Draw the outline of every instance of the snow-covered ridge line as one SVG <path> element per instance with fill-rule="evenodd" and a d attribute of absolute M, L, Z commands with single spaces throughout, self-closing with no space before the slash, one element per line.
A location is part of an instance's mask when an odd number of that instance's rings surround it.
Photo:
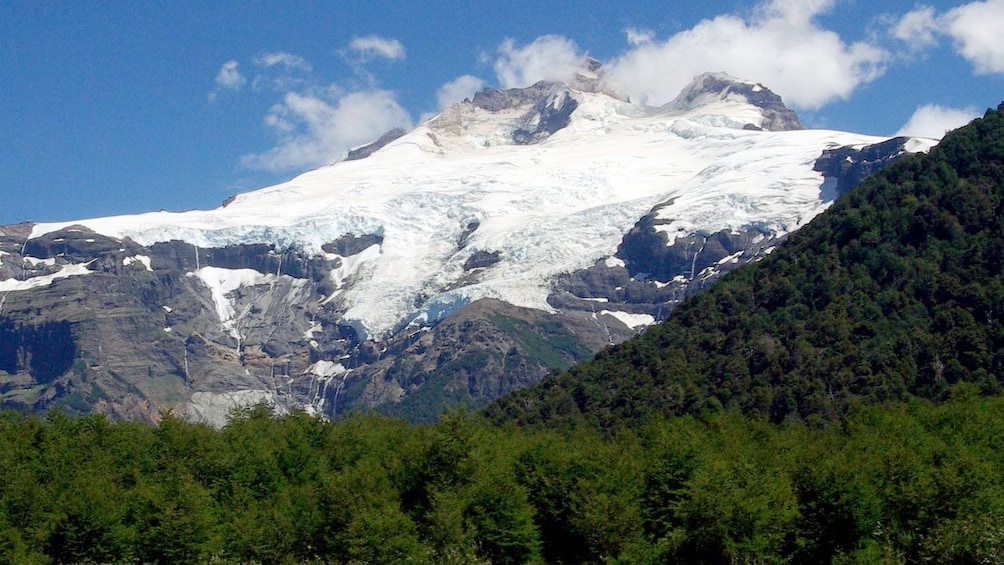
<path fill-rule="evenodd" d="M 603 94 L 555 87 L 543 99 L 493 111 L 466 103 L 454 107 L 366 157 L 317 169 L 275 186 L 240 195 L 219 209 L 176 213 L 164 212 L 35 225 L 31 238 L 77 224 L 114 238 L 129 238 L 143 245 L 178 239 L 203 248 L 248 243 L 268 243 L 331 258 L 322 248 L 344 235 L 380 235 L 381 243 L 353 257 L 340 257 L 342 265 L 330 274 L 340 308 L 344 308 L 343 322 L 376 339 L 406 325 L 432 323 L 466 303 L 490 296 L 519 306 L 550 310 L 547 299 L 554 276 L 586 268 L 614 254 L 623 235 L 659 204 L 659 226 L 671 244 L 680 236 L 753 228 L 780 236 L 805 224 L 828 206 L 819 193 L 824 179 L 812 166 L 826 148 L 872 145 L 886 138 L 823 130 L 757 131 L 764 122 L 764 110 L 734 95 L 689 97 L 689 102 L 655 108 L 631 104 Z M 538 124 L 528 113 L 535 108 L 555 110 L 575 102 L 567 124 L 527 145 L 512 140 L 516 128 Z M 226 307 L 224 281 L 215 272 L 203 271 L 222 321 L 233 315 Z M 469 268 L 479 253 L 498 258 L 488 266 Z M 923 142 L 907 146 L 923 150 Z"/>

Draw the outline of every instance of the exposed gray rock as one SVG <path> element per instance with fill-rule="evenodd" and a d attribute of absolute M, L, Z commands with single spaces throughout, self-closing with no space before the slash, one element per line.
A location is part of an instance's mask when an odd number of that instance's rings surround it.
<path fill-rule="evenodd" d="M 2 319 L 0 323 L 0 370 L 12 374 L 27 372 L 32 374 L 36 382 L 43 385 L 51 383 L 64 373 L 70 370 L 77 355 L 77 344 L 73 336 L 71 324 L 64 320 L 36 323 L 23 323 L 16 325 L 9 319 Z"/>
<path fill-rule="evenodd" d="M 345 353 L 345 342 L 336 330 L 338 321 L 318 304 L 333 264 L 319 257 L 306 257 L 297 250 L 276 250 L 274 246 L 253 244 L 207 249 L 176 241 L 142 247 L 128 240 L 118 241 L 73 227 L 24 243 L 25 234 L 6 228 L 0 239 L 4 266 L 24 265 L 13 280 L 28 282 L 73 266 L 88 265 L 87 274 L 51 280 L 33 289 L 0 292 L 0 392 L 3 406 L 37 410 L 59 407 L 74 412 L 96 411 L 127 418 L 155 420 L 162 409 L 181 408 L 196 392 L 262 391 L 285 407 L 310 406 L 313 377 L 307 372 L 319 352 L 336 357 Z M 252 269 L 262 273 L 261 284 L 242 286 L 225 296 L 233 312 L 231 320 L 220 320 L 218 299 L 193 272 L 207 266 L 235 269 Z"/>
<path fill-rule="evenodd" d="M 498 112 L 537 103 L 553 89 L 554 83 L 542 81 L 528 87 L 500 90 L 488 87 L 476 93 L 471 102 L 474 106 L 490 112 Z"/>
<path fill-rule="evenodd" d="M 197 392 L 192 394 L 191 400 L 180 408 L 179 412 L 191 421 L 202 423 L 215 427 L 220 427 L 224 426 L 233 410 L 243 408 L 252 407 L 259 404 L 265 404 L 280 414 L 287 412 L 282 403 L 276 400 L 274 393 L 260 390 L 236 390 L 216 393 L 212 392 Z"/>
<path fill-rule="evenodd" d="M 58 232 L 27 240 L 23 246 L 23 255 L 42 259 L 60 257 L 69 262 L 81 262 L 109 253 L 134 251 L 140 247 L 128 241 L 119 240 L 98 234 L 83 226 L 72 226 Z"/>
<path fill-rule="evenodd" d="M 694 234 L 676 239 L 672 245 L 668 245 L 668 238 L 665 233 L 653 229 L 658 221 L 654 213 L 646 216 L 626 235 L 618 249 L 617 255 L 623 259 L 631 276 L 642 276 L 661 281 L 670 281 L 677 277 L 682 277 L 688 281 L 705 278 L 701 275 L 708 267 L 723 272 L 761 256 L 765 251 L 774 247 L 780 243 L 780 238 L 754 227 L 734 232 L 724 230 L 713 234 Z M 736 262 L 729 261 L 722 263 L 723 259 L 739 254 Z"/>
<path fill-rule="evenodd" d="M 513 141 L 518 144 L 529 144 L 538 142 L 548 137 L 568 125 L 572 114 L 578 106 L 578 102 L 570 94 L 567 89 L 556 87 L 549 95 L 538 101 L 524 119 L 526 126 L 513 131 Z"/>
<path fill-rule="evenodd" d="M 479 407 L 496 398 L 539 381 L 553 369 L 566 367 L 589 358 L 609 341 L 593 320 L 577 315 L 550 315 L 540 311 L 521 308 L 486 298 L 464 307 L 431 329 L 400 333 L 374 350 L 367 364 L 358 366 L 335 386 L 328 387 L 329 405 L 337 405 L 339 413 L 347 406 L 375 406 L 383 413 L 407 417 L 415 421 L 430 421 L 437 418 L 443 405 Z"/>
<path fill-rule="evenodd" d="M 822 172 L 827 181 L 824 185 L 824 200 L 833 200 L 857 186 L 866 178 L 907 154 L 905 146 L 909 139 L 905 137 L 898 137 L 858 149 L 851 147 L 841 147 L 824 151 L 815 163 L 814 170 Z"/>
<path fill-rule="evenodd" d="M 458 237 L 457 242 L 457 249 L 463 249 L 468 245 L 470 238 L 480 226 L 480 220 L 475 218 L 466 221 L 466 225 L 462 224 L 464 228 L 462 232 Z"/>
<path fill-rule="evenodd" d="M 567 86 L 551 82 L 541 81 L 529 87 L 504 90 L 487 88 L 475 94 L 472 104 L 476 107 L 492 112 L 527 108 L 514 129 L 511 138 L 514 143 L 526 145 L 542 141 L 568 125 L 572 114 L 579 104 Z"/>
<path fill-rule="evenodd" d="M 665 233 L 655 230 L 657 210 L 644 217 L 624 238 L 614 259 L 620 259 L 623 266 L 614 261 L 599 261 L 591 268 L 569 274 L 555 282 L 555 291 L 549 298 L 549 304 L 566 312 L 577 312 L 594 315 L 604 310 L 636 314 L 648 314 L 656 321 L 665 319 L 680 301 L 688 295 L 707 288 L 723 274 L 751 261 L 756 261 L 784 240 L 755 228 L 734 232 L 721 231 L 714 234 L 696 234 L 678 238 L 670 246 Z M 622 335 L 611 335 L 611 344 L 626 338 Z"/>
<path fill-rule="evenodd" d="M 389 131 L 384 134 L 374 142 L 348 151 L 345 160 L 348 161 L 363 159 L 370 156 L 373 153 L 399 138 L 407 133 L 406 129 L 396 128 Z"/>
<path fill-rule="evenodd" d="M 468 258 L 463 267 L 467 271 L 475 269 L 488 267 L 499 262 L 500 260 L 500 254 L 498 251 L 486 252 L 488 251 L 477 250 Z"/>
<path fill-rule="evenodd" d="M 365 234 L 361 235 L 351 234 L 346 234 L 335 241 L 322 246 L 323 251 L 340 255 L 344 257 L 355 255 L 367 249 L 373 245 L 378 245 L 382 244 L 384 239 L 382 235 L 378 234 Z"/>
<path fill-rule="evenodd" d="M 615 90 L 605 77 L 605 69 L 600 61 L 587 56 L 583 61 L 580 71 L 576 73 L 568 83 L 571 88 L 583 92 L 601 93 L 613 98 L 626 102 L 630 101 L 628 96 Z"/>
<path fill-rule="evenodd" d="M 761 109 L 763 116 L 763 125 L 748 124 L 746 128 L 773 131 L 782 131 L 803 129 L 796 113 L 786 107 L 780 97 L 769 89 L 758 83 L 742 81 L 723 73 L 705 73 L 695 77 L 694 81 L 673 101 L 668 105 L 686 108 L 690 108 L 703 103 L 709 97 L 721 99 L 737 96 L 741 97 L 751 104 Z"/>
<path fill-rule="evenodd" d="M 479 406 L 505 393 L 538 381 L 553 367 L 563 367 L 587 358 L 609 340 L 595 322 L 574 314 L 561 321 L 546 313 L 491 301 L 472 304 L 432 329 L 406 329 L 381 342 L 360 340 L 351 327 L 341 324 L 338 306 L 321 301 L 330 291 L 327 280 L 316 281 L 312 275 L 329 272 L 334 265 L 318 257 L 306 257 L 298 251 L 258 243 L 207 249 L 176 241 L 144 247 L 71 228 L 33 242 L 31 261 L 38 269 L 18 275 L 31 278 L 84 262 L 107 266 L 85 275 L 56 280 L 32 290 L 6 292 L 0 299 L 0 396 L 3 406 L 38 411 L 59 408 L 75 413 L 100 412 L 117 417 L 155 421 L 165 409 L 214 425 L 224 424 L 228 411 L 241 404 L 264 402 L 280 412 L 300 406 L 329 416 L 389 403 L 387 411 L 422 418 L 434 417 L 446 401 Z M 208 266 L 226 269 L 251 269 L 261 274 L 261 283 L 245 284 L 225 294 L 232 316 L 221 321 L 219 298 L 195 273 Z M 0 241 L 5 266 L 24 263 L 22 250 L 28 230 L 6 230 Z M 347 257 L 381 241 L 378 235 L 344 237 L 324 249 Z M 467 266 L 473 270 L 496 262 L 497 252 L 474 252 Z M 478 225 L 469 221 L 471 234 Z"/>

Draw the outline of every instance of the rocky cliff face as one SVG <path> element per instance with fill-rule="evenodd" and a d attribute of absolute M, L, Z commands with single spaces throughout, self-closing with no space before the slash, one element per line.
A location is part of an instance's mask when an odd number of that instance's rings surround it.
<path fill-rule="evenodd" d="M 153 419 L 162 408 L 184 411 L 194 391 L 212 394 L 248 390 L 264 391 L 277 396 L 284 394 L 276 375 L 301 376 L 311 365 L 304 335 L 309 328 L 309 296 L 324 286 L 308 278 L 318 263 L 289 253 L 282 257 L 263 245 L 236 246 L 220 249 L 200 249 L 182 242 L 166 242 L 147 247 L 103 236 L 81 227 L 64 229 L 27 242 L 5 228 L 0 240 L 4 263 L 40 267 L 9 279 L 0 288 L 4 351 L 0 377 L 4 406 L 41 410 L 56 407 L 82 412 L 95 410 L 123 417 Z M 210 279 L 218 267 L 223 273 L 240 267 L 254 282 L 228 292 Z M 287 382 L 286 392 L 300 385 Z"/>
<path fill-rule="evenodd" d="M 0 384 L 4 406 L 39 411 L 56 408 L 79 413 L 98 411 L 120 417 L 154 420 L 166 409 L 220 426 L 234 404 L 266 402 L 280 412 L 298 407 L 332 415 L 363 406 L 388 406 L 387 411 L 420 420 L 433 418 L 446 403 L 477 404 L 540 380 L 551 368 L 564 367 L 585 359 L 615 337 L 618 342 L 634 332 L 621 328 L 609 337 L 588 320 L 555 316 L 491 300 L 474 303 L 434 327 L 411 328 L 381 342 L 363 340 L 339 319 L 338 311 L 323 300 L 336 290 L 327 274 L 343 262 L 323 260 L 257 243 L 205 249 L 174 240 L 146 247 L 101 235 L 79 225 L 25 242 L 26 225 L 18 229 L 5 228 L 0 243 L 9 276 L 0 294 Z M 349 259 L 379 243 L 379 237 L 370 236 L 338 240 L 325 247 Z"/>
<path fill-rule="evenodd" d="M 348 160 L 267 189 L 234 197 L 218 210 L 97 219 L 57 225 L 0 226 L 0 396 L 3 406 L 42 412 L 53 408 L 151 420 L 168 410 L 219 425 L 233 405 L 263 402 L 280 411 L 302 408 L 331 417 L 358 408 L 372 408 L 418 420 L 433 418 L 445 404 L 478 405 L 539 380 L 552 368 L 569 366 L 664 319 L 684 295 L 700 290 L 737 265 L 760 258 L 860 179 L 917 146 L 915 140 L 883 140 L 834 132 L 799 131 L 797 118 L 765 87 L 719 75 L 704 75 L 664 108 L 639 107 L 604 91 L 601 77 L 590 67 L 571 85 L 540 83 L 524 89 L 486 90 L 411 132 L 395 132 L 350 154 Z"/>
<path fill-rule="evenodd" d="M 877 172 L 894 161 L 911 152 L 908 147 L 912 142 L 911 138 L 897 137 L 889 140 L 859 148 L 853 147 L 842 147 L 824 150 L 814 166 L 814 170 L 821 172 L 826 180 L 822 189 L 826 198 L 833 199 L 851 190 L 866 178 Z"/>

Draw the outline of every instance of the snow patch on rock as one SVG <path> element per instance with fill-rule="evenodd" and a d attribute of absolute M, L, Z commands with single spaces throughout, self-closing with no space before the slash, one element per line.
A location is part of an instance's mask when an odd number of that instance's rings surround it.
<path fill-rule="evenodd" d="M 88 270 L 87 266 L 92 262 L 81 264 L 75 264 L 63 265 L 59 271 L 50 274 L 37 276 L 23 280 L 9 279 L 0 281 L 0 292 L 23 291 L 51 285 L 56 280 L 76 276 L 81 276 L 91 274 L 95 271 Z"/>
<path fill-rule="evenodd" d="M 125 257 L 123 260 L 123 265 L 126 266 L 136 263 L 142 264 L 147 270 L 152 272 L 153 270 L 151 266 L 151 257 L 144 255 L 135 255 L 137 256 Z"/>
<path fill-rule="evenodd" d="M 280 278 L 284 278 L 291 281 L 295 285 L 303 286 L 307 281 L 303 279 L 295 279 L 286 275 L 263 274 L 252 269 L 230 269 L 215 267 L 203 267 L 198 270 L 187 274 L 187 276 L 199 278 L 210 291 L 217 316 L 222 325 L 222 329 L 240 342 L 242 337 L 238 323 L 244 312 L 238 313 L 235 309 L 232 293 L 243 287 L 252 287 L 262 285 L 270 285 Z"/>
<path fill-rule="evenodd" d="M 603 315 L 608 315 L 615 318 L 629 328 L 634 329 L 641 327 L 649 326 L 655 323 L 655 318 L 648 314 L 636 314 L 620 311 L 603 310 L 598 314 Z"/>

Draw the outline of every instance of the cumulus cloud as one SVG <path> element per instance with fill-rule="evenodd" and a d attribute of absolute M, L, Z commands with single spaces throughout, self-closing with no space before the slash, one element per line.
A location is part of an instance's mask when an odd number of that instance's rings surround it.
<path fill-rule="evenodd" d="M 210 102 L 214 101 L 221 90 L 239 90 L 247 81 L 245 77 L 239 72 L 239 62 L 232 60 L 222 65 L 215 78 L 215 87 L 208 95 Z"/>
<path fill-rule="evenodd" d="M 371 142 L 389 130 L 400 127 L 408 128 L 412 126 L 410 115 L 397 100 L 394 92 L 376 87 L 374 80 L 367 80 L 365 85 L 354 84 L 350 86 L 332 84 L 325 86 L 314 78 L 312 65 L 304 58 L 291 53 L 279 51 L 265 53 L 252 60 L 257 71 L 251 83 L 256 90 L 281 94 L 281 101 L 273 105 L 263 119 L 264 124 L 276 137 L 275 146 L 265 151 L 245 155 L 240 159 L 243 167 L 274 172 L 298 171 L 332 163 L 353 147 Z M 372 37 L 355 40 L 352 48 L 361 52 L 379 52 L 380 56 L 399 57 L 404 55 L 399 43 Z"/>
<path fill-rule="evenodd" d="M 904 42 L 913 52 L 936 45 L 937 41 L 935 34 L 938 24 L 935 10 L 929 6 L 922 6 L 902 16 L 890 30 L 893 37 Z"/>
<path fill-rule="evenodd" d="M 405 58 L 405 50 L 401 42 L 395 39 L 388 39 L 374 35 L 356 38 L 350 43 L 349 48 L 358 53 L 367 60 L 377 57 L 383 57 L 392 60 L 399 60 Z"/>
<path fill-rule="evenodd" d="M 223 64 L 216 76 L 215 81 L 216 85 L 220 88 L 235 89 L 239 89 L 246 81 L 245 77 L 238 70 L 239 62 L 231 60 Z"/>
<path fill-rule="evenodd" d="M 437 101 L 439 109 L 443 109 L 454 103 L 462 101 L 467 98 L 472 98 L 474 94 L 485 86 L 485 81 L 477 77 L 470 75 L 463 75 L 445 84 L 438 89 L 437 94 Z"/>
<path fill-rule="evenodd" d="M 773 0 L 762 4 L 748 17 L 731 14 L 708 19 L 663 41 L 655 40 L 632 44 L 633 48 L 608 64 L 609 76 L 617 89 L 631 96 L 632 100 L 652 105 L 660 105 L 669 101 L 696 75 L 706 71 L 723 71 L 740 78 L 754 79 L 767 85 L 795 107 L 814 109 L 834 100 L 848 97 L 859 86 L 882 75 L 889 54 L 877 45 L 866 42 L 847 43 L 835 32 L 822 28 L 815 19 L 831 9 L 833 1 L 811 0 Z"/>
<path fill-rule="evenodd" d="M 396 127 L 411 128 L 410 116 L 401 106 L 392 92 L 379 89 L 336 95 L 340 91 L 332 88 L 325 94 L 287 92 L 281 103 L 273 106 L 264 122 L 278 135 L 279 143 L 269 151 L 243 156 L 242 162 L 246 167 L 276 172 L 282 172 L 316 167 L 334 162 L 350 148 L 375 140 L 382 134 Z"/>
<path fill-rule="evenodd" d="M 580 53 L 577 46 L 572 40 L 557 35 L 546 35 L 538 38 L 528 45 L 518 48 L 512 39 L 506 39 L 498 49 L 499 57 L 495 60 L 494 68 L 499 82 L 502 88 L 525 87 L 542 80 L 565 81 L 571 80 L 583 64 L 584 54 Z"/>
<path fill-rule="evenodd" d="M 1000 38 L 1004 25 L 1004 0 L 988 0 L 968 3 L 939 14 L 931 6 L 921 6 L 901 17 L 890 29 L 890 34 L 904 43 L 914 52 L 937 45 L 939 35 L 947 36 L 953 41 L 956 52 L 972 64 L 977 74 L 1004 74 L 1004 43 Z"/>
<path fill-rule="evenodd" d="M 941 139 L 945 133 L 968 123 L 981 115 L 973 108 L 957 109 L 944 107 L 934 104 L 919 106 L 906 124 L 896 132 L 895 136 L 905 136 L 924 137 L 936 139 Z"/>
<path fill-rule="evenodd" d="M 972 64 L 978 74 L 1004 73 L 1004 42 L 1001 38 L 1004 27 L 1004 0 L 991 0 L 983 2 L 973 2 L 950 10 L 944 18 L 947 33 L 956 41 L 957 51 Z"/>

